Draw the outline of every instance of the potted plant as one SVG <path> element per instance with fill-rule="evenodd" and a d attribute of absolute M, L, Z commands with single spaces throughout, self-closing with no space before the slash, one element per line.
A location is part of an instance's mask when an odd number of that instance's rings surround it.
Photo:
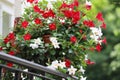
<path fill-rule="evenodd" d="M 27 0 L 27 2 L 32 5 L 29 7 L 25 8 L 24 14 L 22 16 L 17 22 L 13 31 L 14 32 L 10 32 L 3 40 L 3 44 L 2 42 L 1 45 L 0 50 L 5 52 L 11 55 L 17 56 L 34 62 L 42 65 L 47 66 L 52 69 L 61 71 L 62 72 L 70 74 L 68 75 L 76 76 L 81 80 L 85 80 L 86 78 L 87 77 L 83 77 L 85 70 L 84 70 L 87 64 L 93 64 L 95 63 L 89 60 L 91 59 L 88 59 L 87 55 L 89 52 L 94 50 L 100 52 L 102 48 L 102 44 L 106 44 L 106 40 L 103 36 L 102 29 L 106 29 L 106 23 L 105 25 L 104 19 L 101 12 L 94 12 L 94 10 L 92 10 L 92 4 L 91 2 L 86 0 L 86 3 L 85 1 L 75 0 L 68 0 L 64 1 L 60 0 L 54 1 L 49 2 L 45 0 L 40 1 L 32 0 Z M 11 65 L 8 66 L 12 66 L 12 63 Z"/>

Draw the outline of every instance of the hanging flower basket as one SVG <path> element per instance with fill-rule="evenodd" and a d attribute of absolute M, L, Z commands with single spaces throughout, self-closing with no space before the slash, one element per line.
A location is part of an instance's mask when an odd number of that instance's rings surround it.
<path fill-rule="evenodd" d="M 18 56 L 25 59 L 36 62 L 37 63 L 45 65 L 49 68 L 60 71 L 64 73 L 68 73 L 69 75 L 76 76 L 81 80 L 85 80 L 86 78 L 87 77 L 83 77 L 85 70 L 84 70 L 87 65 L 91 65 L 95 63 L 88 58 L 87 54 L 91 51 L 96 51 L 100 52 L 102 49 L 102 44 L 106 44 L 106 40 L 103 36 L 102 29 L 105 29 L 106 27 L 104 20 L 104 19 L 101 12 L 96 13 L 92 8 L 92 4 L 91 2 L 86 0 L 86 3 L 85 1 L 73 0 L 68 0 L 64 1 L 60 0 L 54 1 L 48 1 L 44 0 L 37 2 L 35 1 L 37 0 L 27 0 L 28 4 L 32 5 L 26 8 L 25 7 L 24 13 L 21 18 L 16 18 L 14 31 L 10 33 L 3 39 L 3 43 L 0 44 L 0 50 L 5 52 L 11 55 Z M 21 54 L 18 54 L 18 50 L 19 52 Z M 13 45 L 16 44 L 15 46 Z"/>

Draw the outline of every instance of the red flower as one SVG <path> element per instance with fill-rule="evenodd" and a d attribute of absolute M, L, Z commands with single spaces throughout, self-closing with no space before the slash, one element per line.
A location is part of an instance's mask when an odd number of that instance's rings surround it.
<path fill-rule="evenodd" d="M 55 17 L 55 14 L 54 13 L 51 9 L 47 12 L 44 12 L 43 15 L 44 18 L 53 17 L 51 18 Z"/>
<path fill-rule="evenodd" d="M 67 59 L 66 58 L 65 63 L 65 64 L 68 69 L 71 65 L 71 61 Z"/>
<path fill-rule="evenodd" d="M 67 8 L 72 9 L 74 8 L 74 3 L 70 4 L 69 4 Z"/>
<path fill-rule="evenodd" d="M 93 21 L 91 20 L 89 20 L 89 22 L 88 26 L 90 27 L 94 27 L 95 25 Z"/>
<path fill-rule="evenodd" d="M 33 0 L 27 0 L 27 2 L 32 3 L 35 1 Z"/>
<path fill-rule="evenodd" d="M 6 44 L 11 40 L 15 39 L 15 36 L 13 32 L 11 33 L 9 33 L 7 37 L 4 39 L 4 43 Z"/>
<path fill-rule="evenodd" d="M 10 51 L 8 54 L 13 56 L 14 54 L 15 56 L 15 52 L 14 51 Z"/>
<path fill-rule="evenodd" d="M 22 22 L 22 26 L 23 28 L 27 28 L 28 24 L 28 20 L 27 22 L 26 20 Z"/>
<path fill-rule="evenodd" d="M 33 8 L 35 13 L 36 12 L 41 13 L 41 14 L 45 12 L 39 8 L 38 5 L 35 5 Z"/>
<path fill-rule="evenodd" d="M 79 4 L 78 0 L 74 0 L 73 5 L 77 7 L 79 6 Z"/>
<path fill-rule="evenodd" d="M 91 10 L 91 5 L 86 5 L 86 9 L 88 10 Z"/>
<path fill-rule="evenodd" d="M 4 48 L 0 47 L 0 51 L 4 50 L 2 49 Z"/>
<path fill-rule="evenodd" d="M 107 41 L 105 37 L 104 38 L 102 41 L 104 44 L 107 44 Z"/>
<path fill-rule="evenodd" d="M 100 27 L 106 29 L 106 23 L 105 25 L 104 21 Z"/>
<path fill-rule="evenodd" d="M 78 40 L 77 39 L 75 36 L 71 36 L 73 37 L 70 37 L 70 41 L 73 43 L 74 43 Z"/>
<path fill-rule="evenodd" d="M 73 23 L 77 23 L 80 19 L 80 12 L 78 11 L 76 12 L 74 12 L 72 17 L 73 19 Z"/>
<path fill-rule="evenodd" d="M 30 40 L 31 38 L 31 34 L 28 33 L 23 36 L 24 40 Z"/>
<path fill-rule="evenodd" d="M 100 44 L 98 44 L 96 45 L 96 49 L 99 53 L 101 50 L 102 49 Z"/>
<path fill-rule="evenodd" d="M 10 41 L 8 37 L 7 36 L 4 40 L 5 45 L 6 44 Z"/>
<path fill-rule="evenodd" d="M 79 31 L 82 35 L 83 31 L 83 30 L 79 30 Z"/>
<path fill-rule="evenodd" d="M 67 4 L 63 2 L 63 3 L 60 8 L 60 9 L 68 7 L 68 4 Z"/>
<path fill-rule="evenodd" d="M 55 23 L 51 23 L 50 25 L 49 23 L 49 29 L 52 30 L 56 30 L 56 24 Z"/>
<path fill-rule="evenodd" d="M 74 7 L 78 7 L 79 5 L 79 4 L 78 0 L 74 0 L 72 4 L 66 5 L 67 9 L 68 8 L 74 9 Z M 65 8 L 65 7 L 64 6 L 64 8 Z"/>
<path fill-rule="evenodd" d="M 63 11 L 63 12 L 65 16 L 65 17 L 70 18 L 74 17 L 73 16 L 74 11 L 70 10 L 67 10 Z"/>
<path fill-rule="evenodd" d="M 90 1 L 86 1 L 86 5 L 85 6 L 87 10 L 91 10 L 92 4 Z"/>
<path fill-rule="evenodd" d="M 33 21 L 37 24 L 40 24 L 41 22 L 42 21 L 38 18 L 37 18 Z"/>
<path fill-rule="evenodd" d="M 50 9 L 48 13 L 50 18 L 51 16 L 52 18 L 55 17 L 55 13 Z"/>
<path fill-rule="evenodd" d="M 98 20 L 99 21 L 104 21 L 103 16 L 101 12 L 99 12 L 96 17 Z"/>
<path fill-rule="evenodd" d="M 10 33 L 9 32 L 8 37 L 10 40 L 15 39 L 15 35 L 12 31 L 12 33 Z"/>
<path fill-rule="evenodd" d="M 88 26 L 88 22 L 89 21 L 85 20 L 83 22 L 84 25 Z"/>
<path fill-rule="evenodd" d="M 85 64 L 92 65 L 96 63 L 94 62 L 89 59 L 84 61 L 87 63 Z"/>
<path fill-rule="evenodd" d="M 95 25 L 93 21 L 91 20 L 84 20 L 83 23 L 85 26 L 91 27 L 95 27 Z"/>
<path fill-rule="evenodd" d="M 46 13 L 42 13 L 44 14 L 42 15 L 44 18 L 48 18 L 49 17 L 49 13 L 48 12 L 44 12 Z"/>
<path fill-rule="evenodd" d="M 34 3 L 37 4 L 39 0 L 34 0 Z"/>
<path fill-rule="evenodd" d="M 13 63 L 9 62 L 7 64 L 8 67 L 12 67 L 13 65 Z"/>
<path fill-rule="evenodd" d="M 32 8 L 34 8 L 34 12 L 40 12 L 40 7 L 39 9 L 38 5 L 36 5 Z"/>

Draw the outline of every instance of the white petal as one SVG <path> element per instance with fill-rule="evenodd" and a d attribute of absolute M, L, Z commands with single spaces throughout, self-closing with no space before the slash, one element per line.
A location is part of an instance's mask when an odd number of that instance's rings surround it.
<path fill-rule="evenodd" d="M 40 47 L 36 44 L 30 44 L 30 48 L 31 46 L 33 50 L 34 49 Z"/>
<path fill-rule="evenodd" d="M 87 77 L 84 77 L 82 75 L 80 80 L 86 80 Z"/>
<path fill-rule="evenodd" d="M 91 2 L 86 0 L 86 5 L 92 5 L 92 3 Z"/>
<path fill-rule="evenodd" d="M 34 39 L 34 43 L 39 45 L 42 44 L 42 40 L 41 42 L 40 38 L 36 38 L 38 39 Z"/>
<path fill-rule="evenodd" d="M 69 75 L 74 75 L 77 69 L 72 66 L 70 67 L 72 68 L 68 68 Z"/>
<path fill-rule="evenodd" d="M 80 72 L 82 72 L 83 75 L 85 71 L 81 65 Z"/>

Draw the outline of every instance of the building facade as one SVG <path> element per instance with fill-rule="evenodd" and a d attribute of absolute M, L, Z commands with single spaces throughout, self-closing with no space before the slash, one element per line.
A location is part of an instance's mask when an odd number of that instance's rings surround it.
<path fill-rule="evenodd" d="M 10 31 L 14 25 L 14 21 L 15 17 L 19 17 L 21 14 L 21 0 L 0 0 L 0 35 L 4 36 L 3 37 L 7 35 Z"/>

